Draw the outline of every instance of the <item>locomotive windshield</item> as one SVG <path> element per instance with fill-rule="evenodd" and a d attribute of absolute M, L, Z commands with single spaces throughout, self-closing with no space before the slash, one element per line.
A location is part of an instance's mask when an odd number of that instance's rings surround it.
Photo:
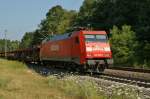
<path fill-rule="evenodd" d="M 85 34 L 85 38 L 86 42 L 107 42 L 107 36 L 102 34 Z"/>

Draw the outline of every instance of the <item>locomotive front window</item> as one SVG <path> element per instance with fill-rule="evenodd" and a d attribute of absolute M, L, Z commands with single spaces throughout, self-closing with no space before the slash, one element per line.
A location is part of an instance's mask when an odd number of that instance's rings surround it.
<path fill-rule="evenodd" d="M 107 42 L 107 36 L 106 35 L 98 34 L 85 34 L 86 43 L 87 42 Z"/>

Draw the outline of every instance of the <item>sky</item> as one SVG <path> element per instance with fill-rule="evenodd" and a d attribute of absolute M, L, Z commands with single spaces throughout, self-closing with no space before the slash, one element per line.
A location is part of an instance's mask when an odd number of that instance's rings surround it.
<path fill-rule="evenodd" d="M 31 32 L 35 30 L 38 26 L 39 23 L 40 25 L 41 20 L 45 18 L 45 16 L 49 9 L 53 7 L 53 6 L 60 5 L 64 8 L 70 10 L 76 10 L 78 11 L 84 0 L 0 0 L 0 39 L 4 38 L 4 32 L 6 29 L 7 38 L 13 40 L 21 40 L 25 32 Z"/>

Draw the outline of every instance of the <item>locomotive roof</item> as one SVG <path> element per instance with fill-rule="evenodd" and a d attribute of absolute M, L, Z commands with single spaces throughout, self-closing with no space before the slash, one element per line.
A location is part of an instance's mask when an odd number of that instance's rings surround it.
<path fill-rule="evenodd" d="M 70 35 L 71 34 L 73 33 L 65 33 L 66 34 L 62 34 L 51 36 L 53 35 L 48 36 L 44 41 L 48 41 L 59 40 L 65 39 L 69 37 Z"/>
<path fill-rule="evenodd" d="M 53 35 L 48 36 L 45 41 L 49 41 L 58 40 L 66 39 L 72 35 L 72 34 L 80 31 L 77 31 L 75 32 L 74 32 L 62 34 L 51 36 Z M 82 32 L 84 34 L 106 34 L 106 32 L 104 31 L 93 31 L 85 30 L 81 30 L 80 32 Z"/>
<path fill-rule="evenodd" d="M 82 31 L 83 34 L 106 34 L 106 31 L 84 31 L 86 30 Z"/>
<path fill-rule="evenodd" d="M 50 39 L 52 40 L 58 40 L 65 39 L 69 37 L 70 33 L 64 33 L 66 34 L 56 35 L 55 36 Z"/>

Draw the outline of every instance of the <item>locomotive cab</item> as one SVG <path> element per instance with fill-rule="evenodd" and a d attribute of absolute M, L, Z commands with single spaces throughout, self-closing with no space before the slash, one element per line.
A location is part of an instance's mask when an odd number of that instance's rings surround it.
<path fill-rule="evenodd" d="M 90 67 L 91 68 L 95 68 L 95 66 L 97 70 L 101 70 L 103 71 L 106 67 L 107 69 L 108 65 L 113 63 L 112 60 L 112 54 L 109 43 L 107 35 L 105 31 L 85 31 L 84 33 L 83 31 L 85 45 L 85 49 L 86 55 L 85 54 L 86 62 L 86 66 Z"/>

